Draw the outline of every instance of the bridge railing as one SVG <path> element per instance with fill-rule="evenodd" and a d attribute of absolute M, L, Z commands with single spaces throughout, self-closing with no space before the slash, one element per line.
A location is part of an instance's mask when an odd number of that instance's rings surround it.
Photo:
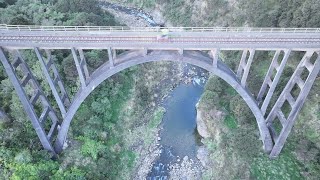
<path fill-rule="evenodd" d="M 26 25 L 12 25 L 0 24 L 0 30 L 6 30 L 29 31 L 98 31 L 121 32 L 159 32 L 163 29 L 167 29 L 174 32 L 255 32 L 268 33 L 272 32 L 289 33 L 320 33 L 320 28 L 264 28 L 242 27 L 136 27 L 114 26 L 48 26 Z"/>

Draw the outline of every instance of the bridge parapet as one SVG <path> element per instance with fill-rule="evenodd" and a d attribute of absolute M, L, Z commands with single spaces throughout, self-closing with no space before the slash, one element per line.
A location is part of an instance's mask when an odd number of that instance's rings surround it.
<path fill-rule="evenodd" d="M 171 32 L 233 32 L 233 33 L 237 32 L 241 33 L 242 32 L 248 32 L 271 33 L 320 33 L 320 28 L 271 28 L 249 27 L 138 27 L 116 26 L 50 26 L 28 25 L 14 25 L 0 24 L 0 30 L 6 30 L 29 31 L 98 31 L 121 32 L 161 32 L 161 29 L 167 29 Z"/>

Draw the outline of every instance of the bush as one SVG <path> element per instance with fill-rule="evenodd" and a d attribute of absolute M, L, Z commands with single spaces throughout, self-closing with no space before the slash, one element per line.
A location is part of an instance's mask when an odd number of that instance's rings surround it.
<path fill-rule="evenodd" d="M 96 140 L 93 140 L 86 137 L 79 137 L 76 139 L 83 141 L 84 143 L 81 147 L 81 152 L 84 156 L 85 155 L 89 156 L 95 160 L 97 160 L 99 152 L 102 150 L 104 150 L 106 147 L 101 143 Z"/>

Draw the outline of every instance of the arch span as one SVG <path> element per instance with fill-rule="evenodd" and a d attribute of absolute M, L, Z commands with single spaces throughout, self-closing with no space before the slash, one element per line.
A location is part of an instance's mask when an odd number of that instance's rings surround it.
<path fill-rule="evenodd" d="M 114 61 L 115 63 L 113 67 L 107 62 L 93 72 L 86 87 L 80 89 L 76 95 L 61 125 L 55 145 L 55 150 L 58 154 L 62 151 L 63 145 L 67 135 L 70 124 L 76 112 L 81 104 L 92 91 L 105 80 L 111 76 L 123 70 L 136 65 L 148 62 L 159 61 L 165 61 L 184 62 L 203 68 L 221 78 L 234 88 L 239 93 L 251 110 L 255 117 L 259 129 L 264 151 L 268 153 L 272 150 L 273 144 L 271 137 L 264 118 L 255 100 L 248 89 L 241 86 L 241 83 L 232 70 L 222 62 L 218 60 L 217 66 L 213 66 L 213 60 L 207 54 L 200 51 L 185 51 L 184 53 L 180 53 L 177 51 L 156 51 L 156 50 L 146 54 L 142 51 L 132 51 L 126 52 L 118 56 Z"/>

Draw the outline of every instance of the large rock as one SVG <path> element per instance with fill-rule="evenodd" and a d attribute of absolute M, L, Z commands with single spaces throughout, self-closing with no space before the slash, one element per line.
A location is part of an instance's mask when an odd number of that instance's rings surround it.
<path fill-rule="evenodd" d="M 197 152 L 197 160 L 198 158 L 204 168 L 205 167 L 208 165 L 209 165 L 209 152 L 207 148 L 203 146 L 199 147 L 199 148 Z"/>
<path fill-rule="evenodd" d="M 206 138 L 210 137 L 213 138 L 217 140 L 220 138 L 220 133 L 223 127 L 220 126 L 221 122 L 224 118 L 224 113 L 221 111 L 217 110 L 217 108 L 215 107 L 210 108 L 210 110 L 203 110 L 208 108 L 203 108 L 197 104 L 196 106 L 197 112 L 197 116 L 196 120 L 197 126 L 197 130 L 200 136 L 204 137 L 202 138 Z"/>
<path fill-rule="evenodd" d="M 196 122 L 197 124 L 197 130 L 200 136 L 204 137 L 202 138 L 206 138 L 210 137 L 210 134 L 207 127 L 203 117 L 202 116 L 202 112 L 198 107 L 198 102 L 196 106 L 197 112 Z"/>
<path fill-rule="evenodd" d="M 170 164 L 169 170 L 170 169 L 169 173 L 170 179 L 176 180 L 177 179 L 181 180 L 202 179 L 201 176 L 201 175 L 203 171 L 203 167 L 199 164 L 194 163 L 193 160 L 185 156 L 182 161 L 178 163 Z"/>

